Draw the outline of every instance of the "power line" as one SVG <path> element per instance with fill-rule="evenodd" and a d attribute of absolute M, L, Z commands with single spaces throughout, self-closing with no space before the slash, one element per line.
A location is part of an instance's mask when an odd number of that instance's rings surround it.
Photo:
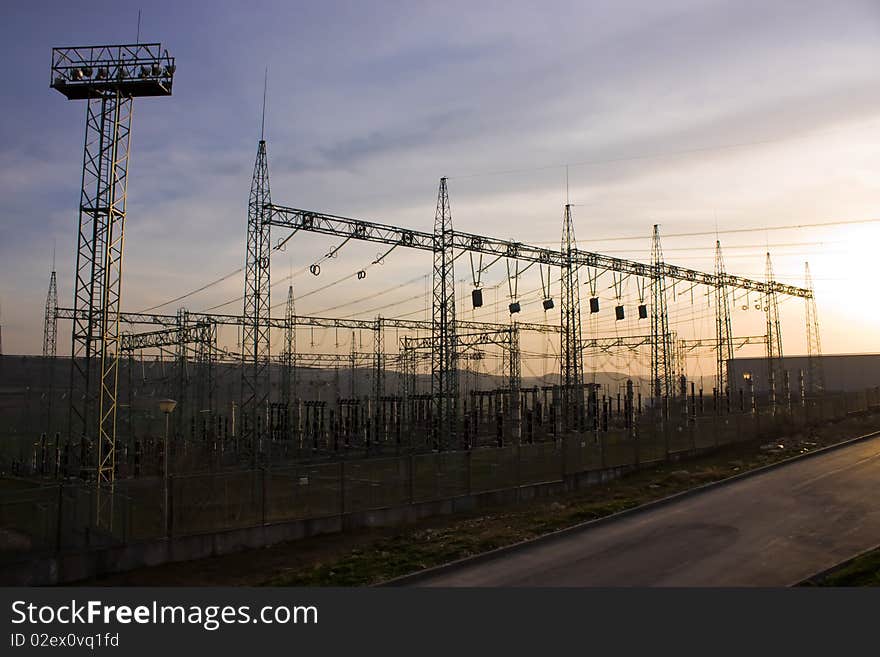
<path fill-rule="evenodd" d="M 880 218 L 871 218 L 873 219 L 832 221 L 825 222 L 758 227 L 719 230 L 664 234 L 663 239 L 682 237 L 687 237 L 758 232 L 828 227 L 846 225 L 855 225 L 875 223 L 880 223 Z M 646 235 L 625 236 L 598 238 L 591 238 L 591 242 L 623 241 L 627 240 L 648 239 Z M 555 242 L 541 242 L 541 244 L 547 244 Z"/>
<path fill-rule="evenodd" d="M 189 292 L 165 302 L 140 311 L 142 313 L 147 313 L 157 309 L 177 302 L 194 295 L 226 280 L 242 272 L 244 268 L 239 268 L 221 277 Z"/>

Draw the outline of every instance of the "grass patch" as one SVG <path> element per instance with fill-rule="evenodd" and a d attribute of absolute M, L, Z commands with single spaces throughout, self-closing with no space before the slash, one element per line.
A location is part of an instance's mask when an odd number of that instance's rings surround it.
<path fill-rule="evenodd" d="M 880 547 L 857 557 L 844 566 L 815 581 L 809 580 L 803 583 L 802 586 L 836 587 L 873 587 L 880 586 Z"/>

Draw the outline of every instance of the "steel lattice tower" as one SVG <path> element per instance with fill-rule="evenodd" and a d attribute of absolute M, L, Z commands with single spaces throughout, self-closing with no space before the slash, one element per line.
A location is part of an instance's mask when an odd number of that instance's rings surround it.
<path fill-rule="evenodd" d="M 378 316 L 375 322 L 375 328 L 373 332 L 374 342 L 374 356 L 373 391 L 374 402 L 377 413 L 382 399 L 385 393 L 385 341 L 382 318 Z"/>
<path fill-rule="evenodd" d="M 652 313 L 651 317 L 652 347 L 652 357 L 651 361 L 652 375 L 652 389 L 654 397 L 659 399 L 665 395 L 671 397 L 675 396 L 674 368 L 672 339 L 669 330 L 665 282 L 665 277 L 663 273 L 663 254 L 660 240 L 659 225 L 654 225 L 653 229 L 651 262 L 653 271 L 652 290 Z"/>
<path fill-rule="evenodd" d="M 813 284 L 809 263 L 805 263 L 805 288 L 810 291 L 810 296 L 806 298 L 806 329 L 808 364 L 808 371 L 807 390 L 811 393 L 821 393 L 825 390 L 824 369 L 821 357 L 821 347 L 818 317 Z"/>
<path fill-rule="evenodd" d="M 57 352 L 57 280 L 53 256 L 53 268 L 51 272 L 45 308 L 42 355 L 43 359 L 43 385 L 45 392 L 45 409 L 46 423 L 45 428 L 47 436 L 51 435 L 53 427 L 53 399 L 55 390 L 55 371 L 56 367 L 55 360 Z"/>
<path fill-rule="evenodd" d="M 87 105 L 74 294 L 75 315 L 72 334 L 69 429 L 71 436 L 97 443 L 96 481 L 99 487 L 114 482 L 119 350 L 119 322 L 131 120 L 134 96 L 171 96 L 175 63 L 159 43 L 149 44 L 63 48 L 53 48 L 50 86 L 72 100 L 85 100 Z"/>
<path fill-rule="evenodd" d="M 583 402 L 583 360 L 578 267 L 573 261 L 573 254 L 577 247 L 570 204 L 565 204 L 561 245 L 564 261 L 561 271 L 561 364 L 560 376 L 562 389 L 562 415 L 565 428 L 569 429 L 575 426 L 580 415 L 580 409 Z"/>
<path fill-rule="evenodd" d="M 55 358 L 57 351 L 57 283 L 56 272 L 54 268 L 51 272 L 45 308 L 44 320 L 43 343 L 42 354 L 44 358 Z"/>
<path fill-rule="evenodd" d="M 715 274 L 721 282 L 715 287 L 716 341 L 716 387 L 718 395 L 726 398 L 729 394 L 729 383 L 727 373 L 727 364 L 733 357 L 732 333 L 729 297 L 724 281 L 725 271 L 720 241 L 716 240 L 715 265 Z"/>
<path fill-rule="evenodd" d="M 765 270 L 767 286 L 764 302 L 764 308 L 766 319 L 766 334 L 767 338 L 766 349 L 768 384 L 768 389 L 772 406 L 776 400 L 776 386 L 779 379 L 778 375 L 783 355 L 782 340 L 778 310 L 778 302 L 777 293 L 771 284 L 774 278 L 770 253 L 766 252 L 766 266 Z"/>
<path fill-rule="evenodd" d="M 287 438 L 291 438 L 290 424 L 292 417 L 292 391 L 296 389 L 296 330 L 295 325 L 296 315 L 293 285 L 291 284 L 288 289 L 287 299 L 285 308 L 284 343 L 282 355 L 282 371 L 281 394 L 282 409 L 285 415 Z"/>
<path fill-rule="evenodd" d="M 244 317 L 242 344 L 242 392 L 241 396 L 242 440 L 245 449 L 252 449 L 251 460 L 255 463 L 258 458 L 259 419 L 261 414 L 265 414 L 268 402 L 269 389 L 270 330 L 268 321 L 270 316 L 270 225 L 263 221 L 267 212 L 266 206 L 271 203 L 266 143 L 261 137 L 258 146 L 248 204 L 247 245 L 245 270 Z"/>
<path fill-rule="evenodd" d="M 455 285 L 453 265 L 453 247 L 452 218 L 447 188 L 447 178 L 440 179 L 434 226 L 432 316 L 432 399 L 436 431 L 435 444 L 441 450 L 457 448 L 458 412 L 457 346 L 455 316 Z"/>
<path fill-rule="evenodd" d="M 356 381 L 356 365 L 357 349 L 356 334 L 352 330 L 351 337 L 350 354 L 349 358 L 350 364 L 350 397 L 353 401 L 356 397 L 357 390 Z"/>

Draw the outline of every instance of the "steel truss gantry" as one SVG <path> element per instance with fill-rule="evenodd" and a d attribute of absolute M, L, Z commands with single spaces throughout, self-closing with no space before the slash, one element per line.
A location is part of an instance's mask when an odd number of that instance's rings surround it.
<path fill-rule="evenodd" d="M 382 223 L 277 205 L 267 208 L 267 220 L 271 225 L 297 231 L 304 231 L 433 252 L 435 257 L 434 286 L 436 300 L 441 297 L 435 292 L 442 289 L 452 296 L 453 282 L 436 279 L 444 273 L 437 263 L 450 262 L 449 271 L 445 274 L 451 277 L 451 259 L 437 256 L 459 250 L 565 268 L 589 267 L 597 271 L 609 271 L 641 277 L 652 280 L 654 315 L 654 360 L 653 387 L 656 394 L 674 394 L 674 358 L 666 314 L 664 285 L 666 281 L 685 281 L 714 288 L 721 286 L 728 290 L 742 289 L 767 294 L 781 294 L 809 299 L 813 295 L 810 290 L 769 280 L 759 281 L 720 272 L 708 273 L 665 263 L 659 248 L 659 231 L 655 229 L 655 252 L 651 264 L 608 256 L 575 248 L 554 250 L 523 243 L 453 230 L 448 209 L 448 188 L 443 178 L 438 199 L 438 213 L 435 217 L 435 231 L 431 233 Z M 436 372 L 432 394 L 439 394 L 440 372 Z M 440 341 L 447 339 L 439 331 L 444 322 L 433 333 Z"/>
<path fill-rule="evenodd" d="M 178 374 L 176 397 L 182 408 L 175 416 L 175 428 L 179 433 L 183 420 L 183 409 L 214 412 L 215 379 L 214 369 L 219 351 L 217 345 L 217 324 L 211 321 L 203 320 L 193 322 L 188 312 L 182 309 L 177 315 L 177 325 L 153 331 L 138 333 L 123 333 L 120 342 L 121 355 L 133 356 L 134 352 L 157 348 L 174 347 Z M 196 377 L 197 387 L 194 395 L 188 395 L 190 375 L 188 366 L 191 359 L 199 371 Z"/>
<path fill-rule="evenodd" d="M 364 330 L 371 331 L 376 330 L 378 320 L 383 328 L 419 331 L 430 331 L 432 324 L 426 321 L 383 318 L 369 320 L 361 319 L 350 319 L 295 315 L 293 321 L 294 326 L 334 329 Z M 149 313 L 135 313 L 121 312 L 120 317 L 120 324 L 174 326 L 177 322 L 177 315 Z M 189 312 L 189 320 L 195 323 L 209 321 L 219 325 L 242 326 L 247 319 L 239 315 Z M 464 320 L 456 321 L 457 330 L 507 330 L 512 324 L 502 324 Z M 559 326 L 536 323 L 515 322 L 519 330 L 549 333 L 559 333 Z M 55 313 L 56 318 L 62 320 L 73 320 L 79 313 L 72 308 L 57 307 Z M 266 322 L 271 328 L 283 330 L 287 325 L 287 317 L 270 317 Z"/>
<path fill-rule="evenodd" d="M 366 220 L 350 218 L 272 204 L 267 220 L 273 226 L 295 230 L 354 239 L 433 252 L 435 243 L 433 233 L 394 226 Z M 561 251 L 454 230 L 451 233 L 452 249 L 545 264 L 562 268 L 567 260 Z M 781 295 L 809 298 L 813 292 L 803 288 L 773 281 L 769 282 L 750 279 L 725 273 L 722 281 L 713 273 L 707 273 L 662 262 L 659 266 L 659 273 L 669 280 L 688 282 L 715 288 L 720 282 L 730 289 L 740 289 L 763 293 L 769 289 Z M 651 279 L 654 272 L 650 264 L 608 256 L 575 248 L 572 252 L 572 263 L 579 267 L 590 267 L 602 271 L 612 271 Z"/>
<path fill-rule="evenodd" d="M 133 99 L 139 96 L 171 96 L 175 63 L 159 43 L 106 46 L 54 48 L 52 54 L 50 86 L 72 100 L 86 100 L 86 119 L 75 272 L 74 301 L 75 314 L 72 333 L 69 430 L 72 437 L 98 443 L 95 478 L 98 488 L 98 522 L 110 521 L 102 512 L 100 488 L 105 485 L 112 487 L 115 476 L 115 463 L 119 351 L 119 319 L 122 288 L 122 266 L 126 209 L 130 136 Z"/>

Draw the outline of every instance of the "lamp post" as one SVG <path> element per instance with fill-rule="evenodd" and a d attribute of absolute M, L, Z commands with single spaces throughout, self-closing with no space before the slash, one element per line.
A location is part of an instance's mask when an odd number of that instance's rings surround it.
<path fill-rule="evenodd" d="M 176 400 L 168 399 L 159 400 L 159 408 L 161 412 L 165 414 L 165 436 L 163 452 L 163 510 L 165 531 L 166 537 L 170 537 L 170 526 L 169 499 L 169 453 L 170 449 L 169 440 L 169 419 L 177 404 Z"/>

